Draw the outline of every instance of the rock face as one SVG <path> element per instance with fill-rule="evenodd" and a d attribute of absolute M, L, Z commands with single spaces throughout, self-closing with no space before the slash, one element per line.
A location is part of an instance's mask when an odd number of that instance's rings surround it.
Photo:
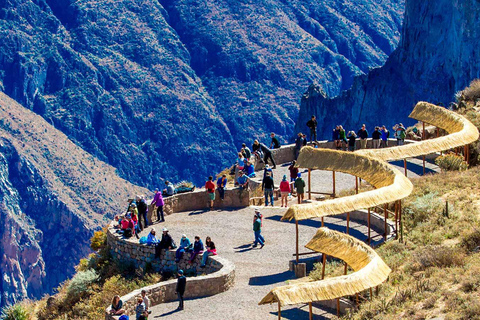
<path fill-rule="evenodd" d="M 305 124 L 313 113 L 319 118 L 319 133 L 330 140 L 332 128 L 337 124 L 342 124 L 348 130 L 358 130 L 361 124 L 365 123 L 370 127 L 384 124 L 390 127 L 399 122 L 412 124 L 407 118 L 413 107 L 418 101 L 428 101 L 445 105 L 454 100 L 454 94 L 468 85 L 472 79 L 480 78 L 480 52 L 477 47 L 480 40 L 480 28 L 477 23 L 480 19 L 480 9 L 479 2 L 475 0 L 454 1 L 448 0 L 431 1 L 407 0 L 402 36 L 399 46 L 389 58 L 383 67 L 373 70 L 369 74 L 355 78 L 352 88 L 332 100 L 323 96 L 321 86 L 311 86 L 303 96 L 296 130 L 302 131 L 306 129 Z"/>
<path fill-rule="evenodd" d="M 404 1 L 395 0 L 350 2 L 341 0 L 321 2 L 311 0 L 277 1 L 222 0 L 213 2 L 205 0 L 133 0 L 105 1 L 43 0 L 12 0 L 0 2 L 0 89 L 25 106 L 40 115 L 93 155 L 117 168 L 120 175 L 130 181 L 155 188 L 161 178 L 194 180 L 199 185 L 209 175 L 230 164 L 240 143 L 250 141 L 255 137 L 265 138 L 268 132 L 275 131 L 284 140 L 291 138 L 298 113 L 298 98 L 309 84 L 316 80 L 332 96 L 351 85 L 353 77 L 381 65 L 397 45 Z"/>
<path fill-rule="evenodd" d="M 76 145 L 42 118 L 29 111 L 0 92 L 0 218 L 3 226 L 0 230 L 0 272 L 2 276 L 0 284 L 1 299 L 0 306 L 26 298 L 38 298 L 51 291 L 74 272 L 74 266 L 89 253 L 89 240 L 94 230 L 101 228 L 117 213 L 125 209 L 126 200 L 133 195 L 149 191 L 133 185 L 117 176 L 114 168 L 94 158 Z"/>

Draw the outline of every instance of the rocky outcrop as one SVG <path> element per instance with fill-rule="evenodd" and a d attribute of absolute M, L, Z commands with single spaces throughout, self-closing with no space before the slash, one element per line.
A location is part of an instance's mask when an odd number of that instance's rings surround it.
<path fill-rule="evenodd" d="M 192 180 L 200 185 L 208 175 L 232 163 L 238 144 L 256 137 L 264 138 L 271 130 L 277 132 L 282 139 L 289 140 L 298 112 L 298 97 L 312 81 L 319 81 L 328 93 L 333 95 L 350 86 L 354 76 L 382 64 L 397 45 L 404 1 L 389 0 L 383 1 L 365 0 L 355 3 L 340 1 L 319 2 L 311 0 L 283 1 L 264 0 L 258 1 L 231 0 L 211 1 L 130 0 L 112 1 L 32 0 L 0 1 L 0 89 L 47 120 L 90 153 L 116 167 L 121 176 L 135 183 L 156 187 L 161 178 Z"/>
<path fill-rule="evenodd" d="M 384 124 L 390 127 L 397 123 L 412 124 L 413 120 L 407 120 L 407 116 L 418 101 L 429 101 L 433 103 L 441 103 L 446 106 L 454 99 L 454 94 L 468 85 L 471 80 L 480 77 L 480 52 L 477 47 L 480 40 L 480 29 L 478 25 L 480 18 L 480 7 L 477 0 L 454 1 L 448 0 L 431 1 L 407 0 L 403 30 L 399 46 L 389 58 L 383 67 L 373 70 L 369 74 L 355 78 L 352 88 L 332 100 L 322 96 L 320 85 L 310 87 L 302 99 L 296 131 L 305 131 L 305 124 L 312 114 L 316 114 L 319 119 L 319 131 L 325 138 L 330 138 L 332 128 L 337 124 L 342 124 L 347 130 L 352 129 L 356 131 L 363 122 L 370 127 Z"/>
<path fill-rule="evenodd" d="M 0 284 L 1 297 L 0 306 L 14 302 L 24 298 L 38 298 L 49 292 L 74 273 L 74 266 L 90 252 L 89 240 L 94 230 L 102 228 L 115 214 L 124 210 L 127 198 L 149 191 L 133 185 L 117 176 L 114 168 L 93 158 L 39 116 L 29 111 L 0 92 L 0 218 L 3 226 L 0 230 L 0 270 L 2 277 Z"/>

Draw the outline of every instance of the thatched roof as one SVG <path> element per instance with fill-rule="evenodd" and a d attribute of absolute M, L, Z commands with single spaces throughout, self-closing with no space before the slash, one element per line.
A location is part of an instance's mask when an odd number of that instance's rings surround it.
<path fill-rule="evenodd" d="M 279 287 L 273 289 L 261 300 L 260 305 L 276 302 L 280 302 L 281 306 L 333 299 L 355 294 L 370 288 L 381 284 L 386 280 L 391 270 L 377 254 L 374 250 L 363 242 L 357 239 L 345 234 L 325 228 L 320 228 L 306 247 L 317 252 L 321 252 L 334 257 L 341 259 L 347 263 L 355 272 L 347 275 L 316 281 L 312 281 L 307 279 L 303 279 L 292 284 Z"/>
<path fill-rule="evenodd" d="M 302 220 L 311 218 L 329 216 L 372 207 L 392 202 L 407 197 L 411 192 L 413 187 L 409 179 L 392 166 L 383 161 L 355 153 L 338 151 L 327 149 L 315 149 L 311 147 L 303 147 L 297 161 L 297 167 L 334 171 L 355 175 L 365 180 L 377 189 L 350 196 L 306 204 L 299 204 L 291 206 L 282 218 L 282 220 L 292 220 L 290 219 Z"/>
<path fill-rule="evenodd" d="M 355 153 L 369 156 L 387 161 L 402 159 L 419 156 L 441 151 L 447 150 L 466 145 L 479 139 L 479 133 L 476 127 L 468 120 L 459 114 L 426 102 L 418 102 L 409 117 L 438 127 L 447 131 L 449 135 L 422 141 L 416 143 L 388 148 L 380 149 L 361 149 Z"/>

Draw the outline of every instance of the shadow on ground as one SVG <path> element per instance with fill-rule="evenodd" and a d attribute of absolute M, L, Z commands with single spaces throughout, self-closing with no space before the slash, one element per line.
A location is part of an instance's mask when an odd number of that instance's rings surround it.
<path fill-rule="evenodd" d="M 274 284 L 281 282 L 284 282 L 288 280 L 296 278 L 294 273 L 289 271 L 284 271 L 286 272 L 256 277 L 251 277 L 249 280 L 249 285 L 256 286 L 262 286 Z"/>

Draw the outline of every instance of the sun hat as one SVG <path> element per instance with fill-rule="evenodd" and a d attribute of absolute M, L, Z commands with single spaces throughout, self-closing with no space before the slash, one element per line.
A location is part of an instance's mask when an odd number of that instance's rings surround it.
<path fill-rule="evenodd" d="M 168 230 L 165 226 L 162 230 L 164 232 L 168 232 Z"/>
<path fill-rule="evenodd" d="M 178 269 L 178 274 L 179 274 L 183 275 L 184 273 L 184 271 L 180 269 L 179 271 Z"/>
<path fill-rule="evenodd" d="M 182 234 L 182 238 L 184 239 L 188 237 L 184 234 Z"/>

